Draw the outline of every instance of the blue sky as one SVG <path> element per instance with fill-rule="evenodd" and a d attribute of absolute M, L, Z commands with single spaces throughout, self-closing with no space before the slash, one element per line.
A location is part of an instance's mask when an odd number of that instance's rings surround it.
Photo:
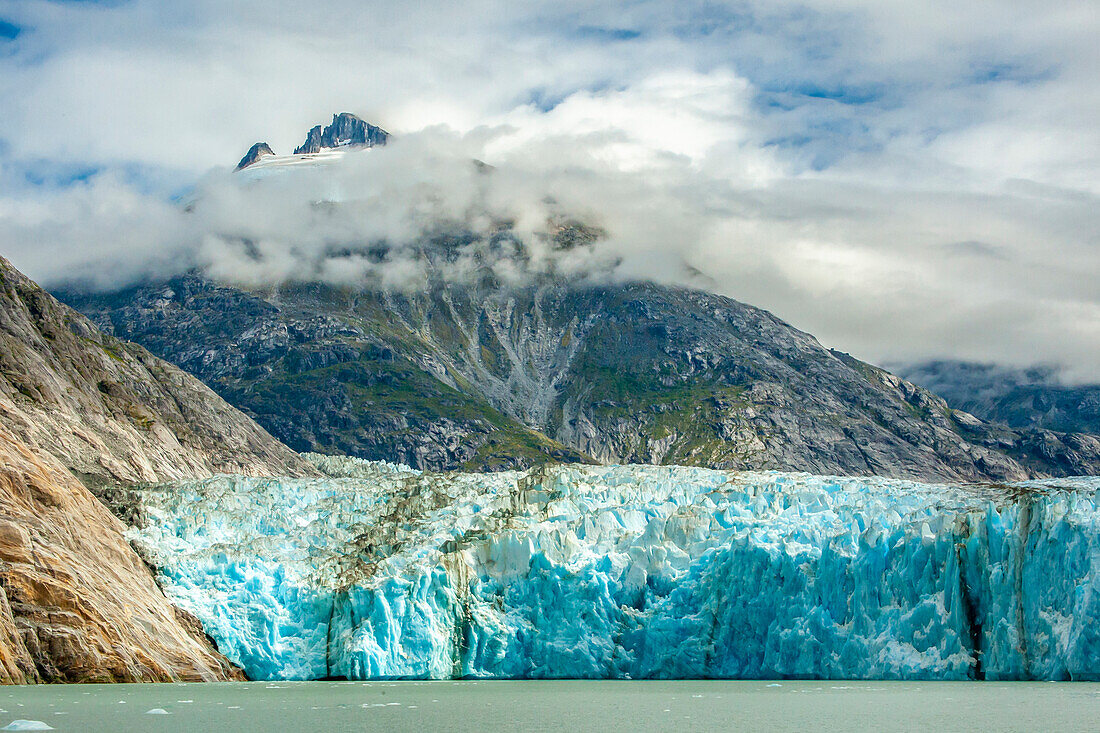
<path fill-rule="evenodd" d="M 466 146 L 492 138 L 488 149 L 549 181 L 567 163 L 619 181 L 635 175 L 661 210 L 686 212 L 682 220 L 652 222 L 668 241 L 639 243 L 630 261 L 637 276 L 666 271 L 669 258 L 708 272 L 710 288 L 765 307 L 838 347 L 878 361 L 945 355 L 1019 363 L 1054 361 L 1073 366 L 1080 378 L 1100 379 L 1099 207 L 1100 159 L 1099 11 L 1092 3 L 823 0 L 752 2 L 431 2 L 403 4 L 331 0 L 323 10 L 297 2 L 0 0 L 0 252 L 48 284 L 104 267 L 103 287 L 167 265 L 170 246 L 195 251 L 217 231 L 179 231 L 157 218 L 260 140 L 285 153 L 334 111 L 351 110 L 402 136 L 455 135 Z M 603 206 L 610 222 L 630 207 L 609 195 Z"/>

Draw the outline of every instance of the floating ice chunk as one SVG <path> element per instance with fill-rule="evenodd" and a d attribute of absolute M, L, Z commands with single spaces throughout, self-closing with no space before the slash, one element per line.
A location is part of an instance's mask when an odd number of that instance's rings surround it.
<path fill-rule="evenodd" d="M 0 730 L 9 731 L 34 731 L 53 730 L 55 729 L 42 721 L 23 719 L 16 719 Z"/>
<path fill-rule="evenodd" d="M 151 715 L 168 715 L 172 713 L 162 708 L 154 708 L 149 710 L 144 714 Z"/>
<path fill-rule="evenodd" d="M 766 687 L 771 688 L 777 688 L 782 687 L 782 685 L 778 683 L 773 683 L 766 685 Z"/>

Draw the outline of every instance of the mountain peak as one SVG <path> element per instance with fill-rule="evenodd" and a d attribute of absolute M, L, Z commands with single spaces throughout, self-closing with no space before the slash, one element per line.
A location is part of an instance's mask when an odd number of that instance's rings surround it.
<path fill-rule="evenodd" d="M 246 154 L 237 165 L 237 171 L 245 168 L 259 161 L 262 157 L 270 155 L 273 156 L 274 152 L 267 142 L 257 142 L 250 148 Z"/>
<path fill-rule="evenodd" d="M 369 148 L 387 143 L 390 134 L 378 126 L 370 124 L 353 114 L 345 112 L 333 115 L 332 122 L 327 126 L 317 125 L 310 129 L 303 144 L 293 150 L 293 156 L 313 155 L 328 150 L 341 150 L 352 148 Z M 257 142 L 248 151 L 235 168 L 239 171 L 261 162 L 264 157 L 273 157 L 276 165 L 296 164 L 310 161 L 314 159 L 288 156 L 276 156 L 271 147 L 265 142 Z"/>
<path fill-rule="evenodd" d="M 309 131 L 303 144 L 294 150 L 294 155 L 313 154 L 327 148 L 338 148 L 351 146 L 360 147 L 369 147 L 386 144 L 389 134 L 381 128 L 366 122 L 354 114 L 345 112 L 333 115 L 332 124 L 323 128 L 319 124 Z"/>

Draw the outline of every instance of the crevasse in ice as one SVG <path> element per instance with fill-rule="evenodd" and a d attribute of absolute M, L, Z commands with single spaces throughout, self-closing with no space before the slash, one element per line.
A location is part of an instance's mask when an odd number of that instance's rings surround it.
<path fill-rule="evenodd" d="M 149 520 L 130 537 L 147 552 L 170 599 L 196 614 L 224 653 L 255 679 L 414 677 L 767 678 L 1099 679 L 1100 675 L 1100 477 L 991 487 L 930 485 L 894 480 L 644 466 L 557 467 L 493 474 L 430 474 L 358 462 L 347 470 L 355 477 L 298 480 L 225 477 L 153 486 L 142 493 Z"/>

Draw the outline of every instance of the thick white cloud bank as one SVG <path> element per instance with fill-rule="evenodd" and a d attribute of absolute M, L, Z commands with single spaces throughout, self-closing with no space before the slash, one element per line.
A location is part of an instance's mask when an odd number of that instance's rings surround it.
<path fill-rule="evenodd" d="M 522 277 L 530 268 L 694 284 L 767 308 L 832 345 L 877 362 L 944 356 L 1022 364 L 1063 363 L 1078 380 L 1100 377 L 1100 150 L 1097 18 L 1084 4 L 978 3 L 907 9 L 880 3 L 667 4 L 636 2 L 598 10 L 583 4 L 424 3 L 415 8 L 334 2 L 322 13 L 287 3 L 56 3 L 0 1 L 0 16 L 22 30 L 0 45 L 0 252 L 47 285 L 75 278 L 106 288 L 199 265 L 217 277 L 253 284 L 300 276 L 412 288 L 424 274 L 414 243 L 438 219 L 463 221 L 483 237 L 452 266 L 460 274 L 486 252 L 501 219 L 511 220 L 531 259 L 498 258 L 501 277 Z M 318 168 L 262 177 L 231 174 L 229 167 L 259 138 L 287 154 L 309 127 L 347 109 L 396 133 L 393 145 Z M 607 233 L 600 247 L 560 253 L 550 248 L 548 219 L 566 214 L 597 224 Z M 383 239 L 398 247 L 384 264 L 354 252 Z M 489 176 L 468 164 L 473 157 L 495 167 Z M 189 212 L 167 195 L 182 190 Z"/>

